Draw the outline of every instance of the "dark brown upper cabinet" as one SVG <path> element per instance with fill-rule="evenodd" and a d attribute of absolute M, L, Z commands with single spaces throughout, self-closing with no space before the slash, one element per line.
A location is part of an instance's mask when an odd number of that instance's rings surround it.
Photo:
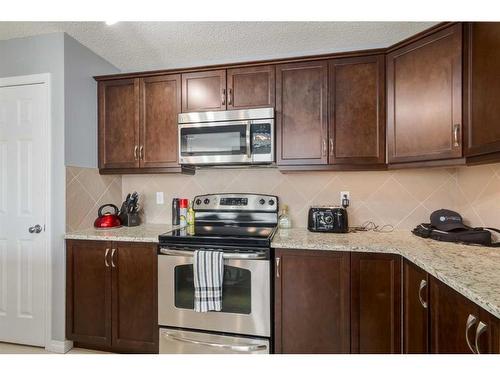
<path fill-rule="evenodd" d="M 429 285 L 429 277 L 428 273 L 405 259 L 403 265 L 403 353 L 408 354 L 426 354 L 430 352 L 429 348 L 430 312 Z"/>
<path fill-rule="evenodd" d="M 442 159 L 462 158 L 462 24 L 456 24 L 424 37 L 391 52 L 387 56 L 386 64 L 387 70 L 387 142 L 389 163 L 398 163 L 443 160 Z"/>
<path fill-rule="evenodd" d="M 329 62 L 329 164 L 366 165 L 385 165 L 385 66 L 384 55 L 375 55 L 350 58 L 336 59 Z"/>
<path fill-rule="evenodd" d="M 476 157 L 480 156 L 497 153 L 496 160 L 498 160 L 500 151 L 500 108 L 498 101 L 500 94 L 500 23 L 492 22 L 475 22 L 465 24 L 465 65 L 464 72 L 466 84 L 464 92 L 465 106 L 465 133 L 467 142 L 466 157 Z"/>
<path fill-rule="evenodd" d="M 227 109 L 241 109 L 267 107 L 275 107 L 275 70 L 274 66 L 256 66 L 258 67 L 236 68 L 227 70 Z"/>
<path fill-rule="evenodd" d="M 312 61 L 277 65 L 276 70 L 276 113 L 277 165 L 301 165 L 328 164 L 328 128 L 327 101 L 328 65 L 327 61 Z"/>
<path fill-rule="evenodd" d="M 128 168 L 139 168 L 139 78 L 106 81 L 99 82 L 99 89 L 98 93 L 99 97 L 99 169 Z"/>
<path fill-rule="evenodd" d="M 182 112 L 214 111 L 225 110 L 227 105 L 226 92 L 226 69 L 214 70 L 182 74 Z"/>
<path fill-rule="evenodd" d="M 402 352 L 401 337 L 401 256 L 392 254 L 372 253 L 351 253 L 351 352 L 362 354 L 394 354 Z"/>
<path fill-rule="evenodd" d="M 181 80 L 179 74 L 130 79 L 103 81 L 99 82 L 99 168 L 101 173 L 143 173 L 147 171 L 156 172 L 177 172 L 181 170 L 178 164 L 178 148 L 177 117 L 181 110 Z"/>
<path fill-rule="evenodd" d="M 350 252 L 345 252 L 284 250 L 278 249 L 276 253 L 275 288 L 275 352 L 287 354 L 340 353 L 350 353 L 350 289 L 349 285 L 350 265 Z"/>
<path fill-rule="evenodd" d="M 141 80 L 141 115 L 140 138 L 141 142 L 140 149 L 140 163 L 141 167 L 174 167 L 178 166 L 178 115 L 181 111 L 181 79 L 179 74 L 145 78 Z"/>

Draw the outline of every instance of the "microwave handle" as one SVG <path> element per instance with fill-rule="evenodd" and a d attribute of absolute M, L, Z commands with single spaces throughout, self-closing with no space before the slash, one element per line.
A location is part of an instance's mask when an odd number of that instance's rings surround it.
<path fill-rule="evenodd" d="M 252 156 L 251 151 L 251 138 L 250 140 L 251 134 L 251 121 L 248 121 L 246 124 L 246 140 L 247 156 L 250 160 Z"/>

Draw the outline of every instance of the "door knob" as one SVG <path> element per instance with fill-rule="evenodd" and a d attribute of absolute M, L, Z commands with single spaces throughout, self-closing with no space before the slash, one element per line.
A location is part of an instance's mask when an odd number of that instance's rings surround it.
<path fill-rule="evenodd" d="M 34 226 L 33 226 L 28 229 L 29 233 L 38 233 L 42 232 L 42 226 L 38 224 Z"/>

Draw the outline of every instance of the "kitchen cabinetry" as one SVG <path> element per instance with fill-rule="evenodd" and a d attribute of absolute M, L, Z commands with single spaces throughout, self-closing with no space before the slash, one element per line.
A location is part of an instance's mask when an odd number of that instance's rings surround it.
<path fill-rule="evenodd" d="M 466 84 L 464 94 L 465 121 L 467 125 L 464 130 L 467 142 L 466 156 L 471 157 L 471 160 L 478 159 L 482 156 L 499 159 L 500 147 L 500 110 L 498 104 L 498 98 L 500 94 L 500 48 L 500 23 L 494 22 L 475 22 L 465 24 L 465 47 L 464 72 Z"/>
<path fill-rule="evenodd" d="M 388 159 L 389 163 L 399 163 L 429 161 L 458 158 L 462 158 L 462 24 L 456 24 L 431 34 L 390 52 L 387 56 L 386 64 L 387 70 L 387 125 Z"/>
<path fill-rule="evenodd" d="M 181 95 L 180 74 L 163 76 L 105 81 L 99 82 L 99 168 L 101 173 L 117 173 L 174 172 L 181 171 L 178 162 L 177 116 L 181 109 Z"/>
<path fill-rule="evenodd" d="M 329 164 L 350 165 L 364 165 L 367 169 L 371 165 L 385 165 L 385 68 L 384 55 L 375 55 L 349 58 L 336 59 L 329 61 Z"/>
<path fill-rule="evenodd" d="M 324 61 L 312 61 L 279 65 L 276 69 L 276 107 L 277 165 L 301 165 L 328 164 L 328 132 L 327 99 L 328 63 Z"/>
<path fill-rule="evenodd" d="M 258 66 L 256 67 L 235 68 L 227 70 L 227 109 L 241 109 L 265 107 L 275 107 L 275 70 L 274 66 Z"/>
<path fill-rule="evenodd" d="M 77 346 L 120 352 L 158 353 L 157 284 L 157 245 L 153 244 L 99 241 L 67 240 L 66 306 L 66 337 L 75 342 Z"/>
<path fill-rule="evenodd" d="M 226 69 L 214 70 L 182 74 L 182 112 L 212 111 L 225 110 L 227 105 L 226 96 Z"/>
<path fill-rule="evenodd" d="M 133 78 L 99 82 L 98 90 L 99 112 L 99 166 L 100 170 L 107 169 L 134 168 L 139 168 L 139 79 Z"/>
<path fill-rule="evenodd" d="M 397 255 L 376 253 L 351 253 L 351 353 L 377 354 L 402 353 L 401 333 L 401 257 Z"/>
<path fill-rule="evenodd" d="M 431 315 L 431 347 L 432 353 L 446 354 L 499 353 L 499 324 L 498 320 L 478 306 L 448 286 L 431 276 L 430 281 Z"/>
<path fill-rule="evenodd" d="M 284 250 L 276 250 L 275 289 L 275 352 L 300 354 L 313 353 L 350 353 L 350 320 L 349 265 L 350 253 L 346 252 L 340 252 Z"/>
<path fill-rule="evenodd" d="M 429 313 L 430 309 L 429 302 L 429 276 L 426 272 L 407 260 L 404 260 L 403 265 L 403 352 L 406 354 L 424 354 L 429 353 Z"/>

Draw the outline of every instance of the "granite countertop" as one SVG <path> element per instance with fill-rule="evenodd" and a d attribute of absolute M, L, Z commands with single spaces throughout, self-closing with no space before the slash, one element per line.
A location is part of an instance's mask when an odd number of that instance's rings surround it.
<path fill-rule="evenodd" d="M 99 229 L 91 228 L 83 230 L 79 230 L 66 233 L 65 239 L 86 240 L 120 241 L 131 242 L 147 242 L 158 243 L 158 236 L 163 233 L 170 231 L 179 227 L 166 224 L 145 224 L 135 227 L 127 227 L 123 226 L 119 228 L 111 229 Z"/>
<path fill-rule="evenodd" d="M 360 232 L 344 234 L 322 233 L 313 233 L 304 228 L 294 228 L 285 230 L 279 230 L 274 237 L 272 244 L 273 248 L 362 252 L 374 252 L 399 254 L 406 258 L 483 308 L 500 319 L 500 248 L 463 245 L 436 241 L 415 236 L 408 231 L 395 231 L 390 233 Z"/>

